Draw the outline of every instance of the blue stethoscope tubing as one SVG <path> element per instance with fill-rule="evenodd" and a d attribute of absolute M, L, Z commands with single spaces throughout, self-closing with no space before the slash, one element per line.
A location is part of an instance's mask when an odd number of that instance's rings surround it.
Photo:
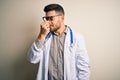
<path fill-rule="evenodd" d="M 73 42 L 73 33 L 71 28 L 69 27 L 68 27 L 70 31 L 70 39 L 71 45 Z"/>

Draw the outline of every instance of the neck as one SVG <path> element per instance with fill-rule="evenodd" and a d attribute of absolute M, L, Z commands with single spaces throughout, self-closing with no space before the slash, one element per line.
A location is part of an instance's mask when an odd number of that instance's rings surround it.
<path fill-rule="evenodd" d="M 54 32 L 59 35 L 60 35 L 65 31 L 66 27 L 67 26 L 63 25 L 56 31 Z"/>

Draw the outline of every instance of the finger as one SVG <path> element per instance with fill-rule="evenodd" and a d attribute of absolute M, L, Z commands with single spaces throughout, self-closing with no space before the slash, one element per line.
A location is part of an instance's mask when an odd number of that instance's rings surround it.
<path fill-rule="evenodd" d="M 49 22 L 48 24 L 47 22 L 44 26 L 44 27 L 49 28 L 50 26 Z"/>
<path fill-rule="evenodd" d="M 41 26 L 42 28 L 49 27 L 51 25 L 47 22 L 43 22 L 42 24 L 41 22 Z"/>

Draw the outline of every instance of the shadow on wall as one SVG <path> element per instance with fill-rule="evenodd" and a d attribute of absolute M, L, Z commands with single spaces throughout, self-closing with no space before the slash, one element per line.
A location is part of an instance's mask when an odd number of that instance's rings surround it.
<path fill-rule="evenodd" d="M 17 49 L 19 50 L 15 52 L 18 53 L 16 54 L 17 58 L 15 60 L 13 64 L 13 71 L 10 72 L 12 72 L 14 76 L 13 75 L 14 80 L 35 80 L 37 72 L 38 66 L 38 64 L 34 64 L 30 63 L 27 59 L 27 53 L 36 36 L 35 34 L 37 33 L 35 28 L 34 26 L 35 22 L 33 22 L 32 20 L 28 21 L 25 25 L 24 24 L 22 28 L 17 30 L 18 31 L 21 33 L 19 35 L 15 35 L 16 38 L 17 36 L 21 37 L 19 41 L 21 42 L 17 44 L 21 44 L 20 45 Z M 30 27 L 25 27 L 28 26 Z"/>
<path fill-rule="evenodd" d="M 13 66 L 12 69 L 14 71 L 10 71 L 12 72 L 14 76 L 13 75 L 14 80 L 35 80 L 36 78 L 37 71 L 38 67 L 38 64 L 34 64 L 30 63 L 27 59 L 27 53 L 31 45 L 36 37 L 37 32 L 36 31 L 35 27 L 34 26 L 34 25 L 36 23 L 31 20 L 25 23 L 21 29 L 18 29 L 16 28 L 17 31 L 21 33 L 19 35 L 15 35 L 16 38 L 17 36 L 21 37 L 19 41 L 21 42 L 17 43 L 21 45 L 17 48 L 19 50 L 15 52 L 17 57 L 14 62 L 12 66 Z M 18 46 L 16 45 L 15 45 L 16 47 Z"/>
<path fill-rule="evenodd" d="M 14 77 L 15 79 L 13 80 L 35 80 L 37 72 L 38 64 L 37 65 L 35 64 L 31 64 L 28 60 L 27 62 L 27 58 L 25 56 L 27 55 L 23 55 L 19 58 L 21 59 L 17 59 L 14 67 Z"/>
<path fill-rule="evenodd" d="M 10 0 L 3 0 L 5 1 L 0 1 L 0 8 L 1 12 L 0 17 L 1 17 L 0 22 L 1 20 L 0 27 L 0 80 L 35 80 L 36 75 L 38 66 L 38 63 L 37 65 L 32 64 L 28 61 L 27 60 L 27 48 L 31 46 L 29 45 L 33 40 L 36 36 L 37 32 L 37 29 L 39 29 L 38 24 L 39 23 L 38 18 L 40 16 L 35 14 L 40 12 L 38 10 L 39 4 L 39 3 L 35 1 L 26 0 L 24 1 L 18 1 L 14 0 L 8 1 Z"/>

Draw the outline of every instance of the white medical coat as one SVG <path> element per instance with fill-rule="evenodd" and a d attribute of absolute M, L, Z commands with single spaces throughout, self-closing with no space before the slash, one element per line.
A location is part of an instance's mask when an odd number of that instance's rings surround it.
<path fill-rule="evenodd" d="M 89 60 L 85 46 L 83 37 L 82 36 L 78 34 L 73 31 L 72 30 L 73 38 L 72 36 L 73 40 L 73 43 L 71 43 L 70 38 L 71 38 L 70 29 L 68 29 L 66 36 L 65 42 L 64 45 L 64 54 L 63 52 L 64 56 L 64 80 L 89 80 L 89 72 L 90 74 L 89 67 Z M 30 62 L 35 64 L 38 63 L 39 63 L 39 67 L 37 76 L 36 80 L 48 80 L 48 65 L 50 45 L 51 41 L 52 35 L 47 37 L 46 38 L 44 42 L 42 47 L 40 48 L 37 47 L 35 41 L 32 45 L 28 53 L 28 57 Z"/>

